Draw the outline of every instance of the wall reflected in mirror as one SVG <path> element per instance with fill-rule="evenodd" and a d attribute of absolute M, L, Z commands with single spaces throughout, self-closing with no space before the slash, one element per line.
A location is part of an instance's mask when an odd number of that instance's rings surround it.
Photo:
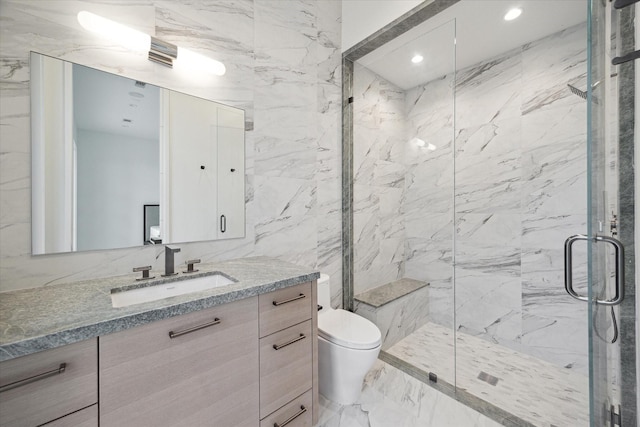
<path fill-rule="evenodd" d="M 31 52 L 32 154 L 32 254 L 40 254 L 120 248 L 163 243 L 173 243 L 245 237 L 244 180 L 244 111 L 239 109 Z"/>

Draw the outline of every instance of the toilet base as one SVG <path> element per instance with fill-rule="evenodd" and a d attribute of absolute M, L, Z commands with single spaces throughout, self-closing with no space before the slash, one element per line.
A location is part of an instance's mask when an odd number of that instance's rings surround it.
<path fill-rule="evenodd" d="M 373 349 L 361 350 L 349 349 L 330 342 L 318 336 L 319 345 L 318 349 L 319 373 L 319 392 L 326 398 L 334 402 L 346 405 L 355 403 L 360 396 L 364 378 L 375 362 L 380 350 L 380 346 Z"/>

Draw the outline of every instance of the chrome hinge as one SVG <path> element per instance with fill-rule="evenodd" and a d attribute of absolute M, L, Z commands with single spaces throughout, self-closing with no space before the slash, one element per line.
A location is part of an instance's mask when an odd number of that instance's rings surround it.
<path fill-rule="evenodd" d="M 617 214 L 616 216 L 613 212 L 612 214 L 612 218 L 610 221 L 610 232 L 611 236 L 616 236 L 618 235 L 617 222 Z"/>
<path fill-rule="evenodd" d="M 619 412 L 616 412 L 616 406 L 614 405 L 610 405 L 610 410 L 606 412 L 609 412 L 610 427 L 613 427 L 618 426 L 622 427 L 621 409 L 621 405 L 617 405 L 617 411 Z"/>

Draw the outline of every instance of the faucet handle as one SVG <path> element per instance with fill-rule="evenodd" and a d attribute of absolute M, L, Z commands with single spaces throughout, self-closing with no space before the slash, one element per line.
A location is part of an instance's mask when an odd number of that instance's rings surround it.
<path fill-rule="evenodd" d="M 137 278 L 136 281 L 146 280 L 155 278 L 155 276 L 149 276 L 150 271 L 152 267 L 152 266 L 148 265 L 150 266 L 145 266 L 137 267 L 133 268 L 133 272 L 142 272 L 142 276 L 141 278 Z"/>
<path fill-rule="evenodd" d="M 200 270 L 194 269 L 194 264 L 199 263 L 202 261 L 199 259 L 192 259 L 194 260 L 189 260 L 184 263 L 187 265 L 187 270 L 182 272 L 187 273 L 193 273 L 198 271 Z"/>

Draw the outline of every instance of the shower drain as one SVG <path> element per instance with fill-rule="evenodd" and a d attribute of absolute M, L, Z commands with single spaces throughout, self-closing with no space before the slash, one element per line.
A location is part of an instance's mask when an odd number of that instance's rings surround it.
<path fill-rule="evenodd" d="M 487 373 L 483 371 L 481 371 L 478 376 L 477 378 L 488 383 L 493 386 L 494 386 L 498 383 L 499 379 L 498 378 Z"/>

